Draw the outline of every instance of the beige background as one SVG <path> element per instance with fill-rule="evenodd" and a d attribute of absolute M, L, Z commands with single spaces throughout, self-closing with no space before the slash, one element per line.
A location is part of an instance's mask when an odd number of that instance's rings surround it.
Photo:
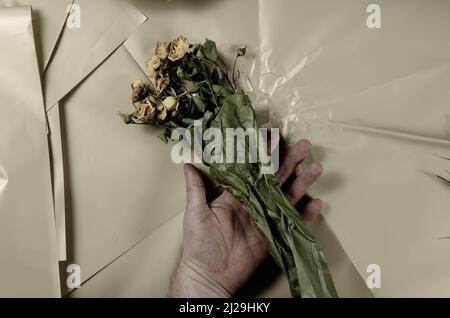
<path fill-rule="evenodd" d="M 44 108 L 38 63 L 34 44 L 31 6 L 0 8 L 0 84 L 0 216 L 0 297 L 29 297 L 33 296 L 48 297 L 56 297 L 60 296 L 55 237 L 55 228 L 51 187 L 51 178 Z"/>
<path fill-rule="evenodd" d="M 450 296 L 449 266 L 449 240 L 439 238 L 450 236 L 449 191 L 432 174 L 444 174 L 449 163 L 436 156 L 450 156 L 449 95 L 446 86 L 449 80 L 448 1 L 376 1 L 381 6 L 382 29 L 372 31 L 366 27 L 366 7 L 371 1 L 252 0 L 176 1 L 81 1 L 85 18 L 82 29 L 64 33 L 45 75 L 50 138 L 52 147 L 54 202 L 52 198 L 44 116 L 30 104 L 40 99 L 39 75 L 32 33 L 23 27 L 23 39 L 30 49 L 16 55 L 13 46 L 0 52 L 15 63 L 7 74 L 22 75 L 14 81 L 34 88 L 25 103 L 29 107 L 30 127 L 40 133 L 15 133 L 16 152 L 11 156 L 4 150 L 0 158 L 0 203 L 12 207 L 26 203 L 15 199 L 20 192 L 34 208 L 33 218 L 23 218 L 11 213 L 1 215 L 3 225 L 26 220 L 33 229 L 21 238 L 33 242 L 23 249 L 10 238 L 18 232 L 5 227 L 2 249 L 10 252 L 8 273 L 12 273 L 0 292 L 24 292 L 18 287 L 24 287 L 28 295 L 58 295 L 56 265 L 58 259 L 68 259 L 61 264 L 62 282 L 66 263 L 78 263 L 82 270 L 82 287 L 68 295 L 76 297 L 164 296 L 180 252 L 182 211 L 184 207 L 184 181 L 180 167 L 170 162 L 170 147 L 159 142 L 154 128 L 124 125 L 115 113 L 130 110 L 129 85 L 132 80 L 145 77 L 142 70 L 156 40 L 168 40 L 181 33 L 198 42 L 209 36 L 218 43 L 228 61 L 238 46 L 248 43 L 249 55 L 240 66 L 245 84 L 263 118 L 280 127 L 290 142 L 303 138 L 309 138 L 315 146 L 311 158 L 324 164 L 325 174 L 311 192 L 326 203 L 323 218 L 313 229 L 324 249 L 340 295 L 361 297 L 422 296 Z M 43 45 L 42 66 L 53 49 L 66 13 L 49 4 L 45 6 L 35 0 L 34 5 L 47 22 L 37 19 Z M 286 282 L 269 264 L 240 295 L 289 296 Z M 9 162 L 31 142 L 37 147 L 25 150 L 24 166 L 33 167 L 40 185 L 11 183 L 12 178 L 26 182 L 18 164 Z M 382 288 L 370 291 L 365 286 L 367 264 L 381 265 Z M 37 279 L 33 290 L 24 284 L 11 289 L 25 264 L 39 267 L 39 271 L 24 269 L 30 279 Z M 18 101 L 4 89 L 0 96 L 12 105 Z M 8 137 L 17 125 L 6 125 L 8 133 L 0 135 L 9 145 Z M 11 36 L 4 28 L 0 33 L 5 39 Z M 34 258 L 32 263 L 22 261 L 24 256 Z M 30 214 L 30 205 L 19 211 Z M 26 11 L 20 13 L 31 24 Z M 53 218 L 53 201 L 55 205 L 56 224 Z M 12 81 L 3 75 L 2 82 Z"/>

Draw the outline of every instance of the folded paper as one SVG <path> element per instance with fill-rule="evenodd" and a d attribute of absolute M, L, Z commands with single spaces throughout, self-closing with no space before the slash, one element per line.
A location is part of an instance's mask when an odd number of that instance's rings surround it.
<path fill-rule="evenodd" d="M 67 172 L 64 176 L 67 185 L 66 192 L 70 196 L 66 205 L 67 219 L 66 217 L 67 231 L 72 233 L 71 242 L 68 246 L 68 260 L 79 265 L 82 270 L 82 281 L 88 279 L 160 226 L 184 208 L 185 189 L 182 168 L 171 161 L 170 150 L 157 137 L 159 130 L 141 126 L 137 126 L 131 129 L 123 123 L 117 112 L 127 110 L 130 102 L 129 95 L 130 79 L 145 78 L 144 74 L 124 47 L 121 47 L 64 100 L 60 102 L 61 119 L 64 124 L 62 130 L 62 139 L 66 149 L 67 157 L 63 159 Z"/>
<path fill-rule="evenodd" d="M 51 161 L 53 194 L 54 202 L 56 234 L 58 250 L 59 260 L 64 262 L 67 258 L 66 241 L 66 234 L 65 187 L 64 171 L 63 152 L 63 148 L 61 136 L 61 127 L 59 106 L 57 103 L 47 114 L 49 129 L 50 157 Z"/>
<path fill-rule="evenodd" d="M 41 69 L 45 69 L 50 59 L 64 24 L 69 11 L 68 9 L 74 0 L 0 0 L 0 7 L 31 5 L 33 13 L 33 22 L 35 30 L 36 42 L 36 48 Z"/>
<path fill-rule="evenodd" d="M 2 106 L 0 108 L 0 198 L 0 297 L 56 297 L 60 295 L 57 261 L 55 226 L 53 211 L 50 165 L 46 128 L 45 111 L 43 103 L 39 69 L 34 41 L 31 6 L 0 8 L 0 83 L 0 98 Z"/>
<path fill-rule="evenodd" d="M 76 10 L 72 11 L 74 16 L 69 16 L 67 20 L 78 19 L 77 23 L 71 23 L 69 27 L 64 28 L 55 53 L 45 72 L 45 98 L 46 110 L 50 109 L 102 63 L 105 59 L 125 41 L 131 33 L 143 23 L 147 18 L 130 3 L 119 0 L 98 0 L 94 1 L 84 0 L 75 0 L 72 6 L 76 6 Z"/>

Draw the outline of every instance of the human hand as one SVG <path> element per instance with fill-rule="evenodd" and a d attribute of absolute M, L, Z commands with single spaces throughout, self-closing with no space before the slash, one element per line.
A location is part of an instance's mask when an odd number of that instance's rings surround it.
<path fill-rule="evenodd" d="M 240 203 L 230 192 L 225 191 L 216 199 L 209 204 L 207 202 L 204 183 L 198 169 L 187 163 L 184 167 L 187 191 L 187 204 L 184 218 L 183 249 L 182 257 L 172 280 L 169 296 L 174 297 L 229 297 L 237 292 L 251 277 L 267 256 L 268 252 L 264 241 L 257 229 Z M 321 164 L 313 163 L 305 167 L 302 171 L 292 182 L 288 182 L 289 177 L 294 174 L 298 165 L 302 163 L 311 150 L 311 144 L 305 140 L 301 140 L 294 145 L 282 162 L 276 175 L 285 190 L 286 195 L 290 201 L 294 205 L 305 195 L 308 189 L 318 178 L 322 172 Z M 322 203 L 318 198 L 308 202 L 300 211 L 300 216 L 306 224 L 314 221 L 320 213 Z"/>

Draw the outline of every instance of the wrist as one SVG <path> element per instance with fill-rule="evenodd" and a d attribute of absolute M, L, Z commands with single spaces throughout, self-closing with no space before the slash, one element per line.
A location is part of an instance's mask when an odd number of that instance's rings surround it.
<path fill-rule="evenodd" d="M 175 271 L 170 288 L 169 297 L 180 298 L 230 298 L 232 295 L 222 286 L 200 268 L 191 262 L 186 261 L 183 257 L 180 262 Z"/>

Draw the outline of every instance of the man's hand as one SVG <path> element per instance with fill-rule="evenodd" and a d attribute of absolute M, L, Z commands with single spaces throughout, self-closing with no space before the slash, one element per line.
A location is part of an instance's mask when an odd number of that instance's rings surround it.
<path fill-rule="evenodd" d="M 265 243 L 257 229 L 238 200 L 226 190 L 215 200 L 209 204 L 207 203 L 204 183 L 199 172 L 194 166 L 187 164 L 184 168 L 187 190 L 187 204 L 184 219 L 183 253 L 171 285 L 170 296 L 175 297 L 229 297 L 238 291 L 249 279 L 266 258 L 268 253 Z M 284 185 L 286 195 L 294 206 L 306 193 L 308 189 L 318 178 L 322 172 L 322 168 L 318 163 L 313 163 L 304 168 L 302 172 L 289 184 Z M 282 185 L 292 175 L 311 150 L 311 144 L 303 139 L 292 148 L 284 159 L 276 175 Z M 299 212 L 305 223 L 309 223 L 315 220 L 320 213 L 322 204 L 320 200 L 315 199 L 308 202 Z"/>

